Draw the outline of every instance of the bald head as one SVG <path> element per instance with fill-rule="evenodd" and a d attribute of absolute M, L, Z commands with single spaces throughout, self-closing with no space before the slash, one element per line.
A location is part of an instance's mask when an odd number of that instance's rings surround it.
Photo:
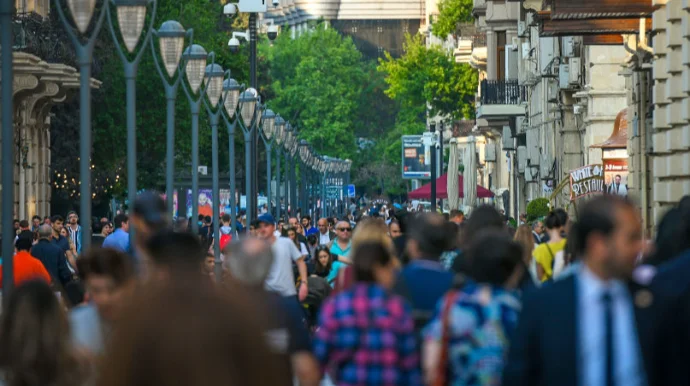
<path fill-rule="evenodd" d="M 229 244 L 225 251 L 225 263 L 231 274 L 234 278 L 249 286 L 262 286 L 270 271 L 273 261 L 273 255 L 269 244 L 260 239 L 251 237 Z"/>
<path fill-rule="evenodd" d="M 53 233 L 53 229 L 50 225 L 44 224 L 45 225 L 41 225 L 38 229 L 38 233 L 39 239 L 49 239 L 51 238 Z"/>

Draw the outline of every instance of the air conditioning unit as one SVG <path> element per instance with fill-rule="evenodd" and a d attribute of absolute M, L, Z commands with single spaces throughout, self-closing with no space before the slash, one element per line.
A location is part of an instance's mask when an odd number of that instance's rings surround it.
<path fill-rule="evenodd" d="M 551 72 L 550 68 L 553 62 L 554 58 L 554 38 L 547 37 L 545 38 L 540 38 L 539 45 L 539 70 L 542 75 L 546 75 Z"/>
<path fill-rule="evenodd" d="M 552 103 L 558 103 L 560 95 L 560 93 L 559 84 L 555 82 L 551 81 L 547 83 L 547 102 Z"/>
<path fill-rule="evenodd" d="M 537 21 L 534 13 L 530 12 L 525 14 L 525 19 L 527 26 L 537 26 Z"/>
<path fill-rule="evenodd" d="M 577 38 L 572 36 L 568 36 L 563 38 L 563 53 L 564 57 L 569 58 L 579 57 L 580 44 Z"/>
<path fill-rule="evenodd" d="M 529 27 L 528 27 L 526 22 L 524 21 L 519 21 L 518 24 L 518 37 L 522 37 L 525 38 L 529 36 Z"/>
<path fill-rule="evenodd" d="M 523 59 L 529 59 L 531 56 L 531 47 L 529 42 L 523 42 L 521 45 L 522 60 Z"/>
<path fill-rule="evenodd" d="M 515 140 L 512 134 L 512 132 L 510 126 L 503 126 L 502 145 L 502 149 L 505 150 L 515 150 Z"/>
<path fill-rule="evenodd" d="M 580 85 L 581 65 L 581 59 L 578 57 L 574 57 L 569 59 L 569 80 L 568 80 L 571 85 Z"/>
<path fill-rule="evenodd" d="M 559 87 L 562 89 L 569 89 L 570 87 L 570 69 L 568 64 L 560 64 L 559 67 Z"/>
<path fill-rule="evenodd" d="M 524 133 L 527 125 L 527 118 L 524 116 L 518 116 L 514 119 L 516 119 L 516 130 L 518 134 L 520 134 Z"/>
<path fill-rule="evenodd" d="M 520 39 L 517 37 L 512 37 L 511 44 L 512 42 L 512 46 L 511 49 L 515 51 L 517 51 L 520 45 Z"/>
<path fill-rule="evenodd" d="M 525 182 L 537 182 L 538 180 L 538 168 L 533 168 L 529 166 L 525 168 L 524 176 L 525 180 Z"/>
<path fill-rule="evenodd" d="M 513 47 L 506 44 L 505 49 L 505 80 L 515 80 L 519 78 L 518 55 L 517 50 L 508 49 Z"/>
<path fill-rule="evenodd" d="M 541 156 L 540 151 L 540 146 L 539 129 L 531 129 L 526 131 L 526 137 L 527 157 L 531 165 L 539 165 Z"/>
<path fill-rule="evenodd" d="M 546 178 L 550 176 L 551 175 L 551 171 L 553 167 L 553 161 L 550 156 L 546 154 L 542 154 L 541 156 L 540 169 L 540 174 L 542 178 Z"/>
<path fill-rule="evenodd" d="M 519 146 L 517 149 L 518 171 L 520 173 L 524 173 L 527 166 L 527 159 L 526 155 L 527 151 L 525 146 Z"/>
<path fill-rule="evenodd" d="M 496 148 L 495 143 L 491 142 L 485 144 L 484 151 L 484 158 L 485 162 L 496 162 Z"/>

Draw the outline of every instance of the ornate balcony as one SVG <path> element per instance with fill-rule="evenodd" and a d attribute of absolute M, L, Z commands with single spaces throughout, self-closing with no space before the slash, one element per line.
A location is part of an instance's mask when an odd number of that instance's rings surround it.
<path fill-rule="evenodd" d="M 524 115 L 526 106 L 524 103 L 527 99 L 527 92 L 526 87 L 519 84 L 517 80 L 483 80 L 480 85 L 479 105 L 477 109 L 477 117 L 490 118 L 499 118 L 503 117 Z"/>

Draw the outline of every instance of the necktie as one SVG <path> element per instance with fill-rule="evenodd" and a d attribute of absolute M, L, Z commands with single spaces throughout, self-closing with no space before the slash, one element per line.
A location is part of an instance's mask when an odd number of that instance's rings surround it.
<path fill-rule="evenodd" d="M 605 362 L 605 374 L 606 386 L 615 386 L 616 384 L 614 376 L 614 359 L 613 316 L 613 311 L 612 296 L 607 290 L 602 296 L 602 300 L 604 311 L 605 348 L 606 361 Z"/>

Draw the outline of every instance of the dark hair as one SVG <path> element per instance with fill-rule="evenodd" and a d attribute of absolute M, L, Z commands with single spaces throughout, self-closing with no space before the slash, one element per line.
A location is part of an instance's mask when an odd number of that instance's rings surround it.
<path fill-rule="evenodd" d="M 332 267 L 332 264 L 334 260 L 333 256 L 330 252 L 328 246 L 323 245 L 315 248 L 314 259 L 314 266 L 315 274 L 320 275 L 327 275 L 330 271 Z M 319 261 L 319 253 L 326 251 L 329 255 L 329 259 L 326 268 L 322 266 Z"/>
<path fill-rule="evenodd" d="M 168 268 L 172 271 L 180 273 L 196 273 L 201 264 L 204 262 L 207 252 L 197 236 L 188 232 L 173 232 L 172 230 L 164 229 L 154 234 L 147 242 L 146 247 L 152 261 L 156 265 Z"/>
<path fill-rule="evenodd" d="M 687 195 L 677 207 L 669 210 L 662 218 L 658 225 L 655 242 L 655 251 L 650 257 L 646 259 L 645 263 L 656 266 L 660 265 L 682 254 L 682 252 L 690 248 L 690 207 L 682 202 L 687 199 Z"/>
<path fill-rule="evenodd" d="M 472 211 L 468 219 L 463 223 L 465 224 L 462 229 L 462 245 L 466 247 L 470 245 L 478 232 L 487 229 L 505 229 L 505 222 L 504 217 L 499 213 L 495 207 L 487 205 L 483 205 Z"/>
<path fill-rule="evenodd" d="M 252 222 L 251 220 L 250 227 L 253 227 L 254 229 L 258 229 L 260 224 L 261 223 L 257 220 L 253 220 Z"/>
<path fill-rule="evenodd" d="M 454 218 L 460 216 L 464 216 L 464 214 L 461 210 L 453 209 L 452 211 L 451 209 L 449 216 L 450 218 Z"/>
<path fill-rule="evenodd" d="M 58 222 L 56 221 L 64 222 L 64 218 L 60 215 L 53 215 L 51 218 L 51 222 Z"/>
<path fill-rule="evenodd" d="M 592 234 L 598 233 L 604 236 L 608 237 L 614 232 L 616 225 L 616 220 L 615 215 L 617 210 L 624 208 L 635 208 L 632 204 L 624 198 L 614 195 L 605 195 L 594 198 L 581 207 L 577 219 L 578 220 L 572 227 L 568 240 L 573 243 L 572 250 L 574 254 L 578 258 L 585 255 L 587 247 L 587 241 Z"/>
<path fill-rule="evenodd" d="M 567 212 L 565 218 L 562 213 L 566 211 L 562 211 L 554 210 L 549 212 L 543 222 L 544 226 L 548 229 L 557 229 L 565 226 L 567 221 Z"/>
<path fill-rule="evenodd" d="M 477 234 L 470 244 L 466 252 L 468 257 L 471 261 L 469 268 L 469 275 L 476 281 L 482 283 L 487 283 L 495 285 L 502 285 L 508 280 L 515 270 L 517 266 L 522 263 L 522 246 L 518 243 L 512 240 L 508 234 L 502 230 L 489 228 L 481 231 Z"/>
<path fill-rule="evenodd" d="M 310 223 L 311 221 L 311 216 L 307 215 L 302 216 L 302 219 L 307 219 Z"/>
<path fill-rule="evenodd" d="M 20 228 L 27 228 L 29 227 L 29 223 L 28 220 L 21 220 L 19 223 Z"/>
<path fill-rule="evenodd" d="M 311 234 L 307 236 L 307 240 L 310 245 L 313 245 L 318 243 L 319 241 L 316 234 Z"/>
<path fill-rule="evenodd" d="M 92 275 L 106 276 L 112 278 L 117 286 L 124 284 L 134 277 L 134 271 L 129 256 L 123 252 L 110 248 L 91 248 L 82 256 L 77 260 L 77 270 L 82 281 L 85 281 Z"/>
<path fill-rule="evenodd" d="M 32 221 L 36 219 L 38 219 L 40 222 L 41 218 L 41 217 L 37 215 L 35 215 L 32 217 Z"/>
<path fill-rule="evenodd" d="M 27 251 L 27 252 L 31 250 L 33 243 L 33 234 L 29 237 L 22 234 L 17 239 L 15 243 L 15 246 L 18 251 Z"/>
<path fill-rule="evenodd" d="M 198 217 L 198 221 L 203 221 L 205 217 L 203 214 L 199 214 Z"/>
<path fill-rule="evenodd" d="M 114 219 L 115 228 L 117 229 L 121 228 L 123 224 L 128 222 L 128 216 L 125 214 L 118 214 Z"/>
<path fill-rule="evenodd" d="M 225 222 L 230 222 L 231 220 L 231 216 L 227 213 L 222 216 L 222 221 Z"/>
<path fill-rule="evenodd" d="M 393 260 L 393 256 L 391 256 L 390 252 L 381 242 L 367 241 L 357 246 L 353 253 L 353 268 L 355 280 L 359 282 L 375 282 L 374 269 L 377 266 L 388 266 Z"/>
<path fill-rule="evenodd" d="M 47 216 L 44 216 L 43 220 L 50 219 L 51 219 L 51 217 L 46 215 Z"/>
<path fill-rule="evenodd" d="M 68 301 L 68 307 L 72 308 L 84 302 L 85 289 L 81 281 L 71 281 L 66 284 L 63 291 Z"/>
<path fill-rule="evenodd" d="M 17 287 L 6 300 L 7 308 L 3 313 L 0 328 L 0 367 L 3 373 L 3 380 L 8 385 L 43 385 L 66 386 L 83 384 L 83 373 L 73 351 L 68 320 L 57 298 L 49 285 L 41 281 L 29 281 Z"/>
<path fill-rule="evenodd" d="M 203 221 L 205 221 L 207 223 L 211 223 L 212 221 L 212 217 L 210 216 L 205 216 Z"/>

